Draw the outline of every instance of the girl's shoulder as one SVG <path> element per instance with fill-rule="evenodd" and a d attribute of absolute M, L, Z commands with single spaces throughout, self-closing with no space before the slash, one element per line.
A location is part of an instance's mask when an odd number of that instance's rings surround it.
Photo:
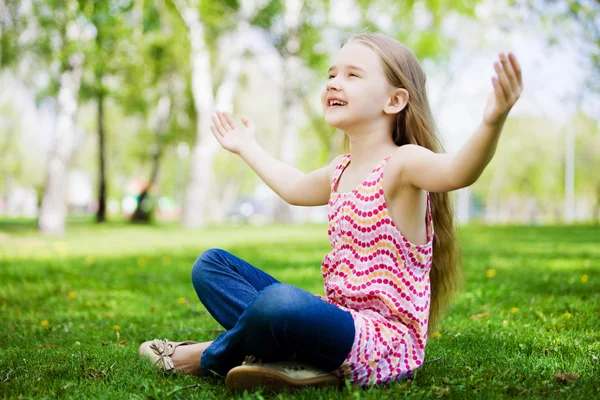
<path fill-rule="evenodd" d="M 392 175 L 395 179 L 400 177 L 402 169 L 406 162 L 415 157 L 418 157 L 423 150 L 428 151 L 426 148 L 415 144 L 404 144 L 406 145 L 399 146 L 391 155 L 386 167 L 386 175 Z"/>

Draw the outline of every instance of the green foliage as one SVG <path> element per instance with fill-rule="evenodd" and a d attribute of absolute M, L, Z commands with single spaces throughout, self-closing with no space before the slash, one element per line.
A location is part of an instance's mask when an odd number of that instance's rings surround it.
<path fill-rule="evenodd" d="M 267 30 L 271 28 L 275 22 L 277 18 L 281 18 L 283 14 L 283 4 L 282 0 L 270 0 L 254 17 L 251 21 L 252 26 L 253 26 Z"/>
<path fill-rule="evenodd" d="M 233 0 L 219 0 L 215 1 L 211 0 L 204 0 L 200 2 L 199 8 L 200 17 L 205 27 L 205 38 L 210 45 L 211 50 L 215 50 L 216 45 L 216 41 L 221 35 L 224 32 L 230 31 L 235 28 L 237 21 L 237 12 L 239 7 L 237 1 Z"/>
<path fill-rule="evenodd" d="M 82 221 L 72 221 L 65 237 L 47 240 L 36 236 L 34 222 L 0 220 L 0 233 L 4 239 L 0 247 L 0 308 L 3 328 L 0 332 L 0 371 L 4 380 L 0 390 L 3 397 L 119 398 L 123 397 L 220 399 L 225 398 L 329 399 L 466 398 L 597 398 L 599 394 L 600 350 L 600 255 L 598 226 L 556 227 L 465 227 L 459 231 L 466 271 L 466 283 L 445 316 L 440 331 L 428 338 L 426 363 L 414 379 L 385 386 L 360 389 L 347 385 L 340 389 L 306 389 L 273 397 L 262 391 L 232 396 L 218 379 L 162 374 L 137 356 L 137 345 L 152 338 L 209 341 L 224 331 L 199 302 L 190 281 L 190 269 L 197 256 L 206 248 L 222 247 L 282 281 L 317 294 L 324 294 L 319 264 L 329 248 L 325 226 L 211 228 L 194 232 L 171 226 L 132 226 L 117 224 L 96 227 Z"/>
<path fill-rule="evenodd" d="M 329 55 L 325 52 L 320 53 L 315 51 L 315 45 L 319 43 L 323 40 L 321 36 L 324 26 L 312 25 L 307 17 L 313 12 L 308 6 L 303 12 L 307 16 L 304 20 L 306 21 L 301 27 L 301 39 L 300 48 L 297 55 L 303 59 L 308 67 L 319 72 L 323 71 L 323 77 L 326 73 L 329 66 Z"/>
<path fill-rule="evenodd" d="M 25 28 L 25 23 L 24 19 L 20 17 L 20 0 L 4 0 L 0 13 L 0 69 L 13 65 L 18 58 L 20 45 L 19 40 L 20 36 Z"/>
<path fill-rule="evenodd" d="M 161 30 L 161 17 L 159 11 L 153 5 L 150 1 L 146 1 L 143 8 L 143 33 L 145 34 L 150 32 L 159 31 Z"/>

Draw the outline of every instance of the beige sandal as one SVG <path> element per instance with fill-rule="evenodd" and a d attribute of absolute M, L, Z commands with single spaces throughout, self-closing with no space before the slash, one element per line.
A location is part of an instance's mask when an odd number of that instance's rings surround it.
<path fill-rule="evenodd" d="M 140 345 L 138 351 L 140 356 L 150 359 L 156 366 L 165 371 L 170 371 L 174 370 L 174 365 L 171 357 L 177 347 L 182 346 L 199 343 L 194 341 L 178 342 L 170 342 L 166 339 L 162 340 L 154 339 L 154 340 L 145 342 Z"/>
<path fill-rule="evenodd" d="M 285 388 L 292 389 L 297 389 L 303 387 L 311 387 L 342 386 L 342 380 L 333 374 L 316 368 L 307 364 L 291 361 L 287 362 L 265 363 L 253 356 L 247 356 L 242 365 L 231 369 L 227 374 L 225 383 L 230 390 L 234 391 L 255 390 L 258 386 L 262 386 L 271 391 L 278 392 Z"/>

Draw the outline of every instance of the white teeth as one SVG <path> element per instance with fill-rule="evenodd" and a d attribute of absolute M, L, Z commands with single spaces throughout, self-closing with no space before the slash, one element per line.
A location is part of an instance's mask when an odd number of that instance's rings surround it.
<path fill-rule="evenodd" d="M 330 101 L 330 106 L 336 105 L 340 105 L 343 106 L 347 104 L 347 103 L 342 102 L 337 100 L 334 100 Z"/>

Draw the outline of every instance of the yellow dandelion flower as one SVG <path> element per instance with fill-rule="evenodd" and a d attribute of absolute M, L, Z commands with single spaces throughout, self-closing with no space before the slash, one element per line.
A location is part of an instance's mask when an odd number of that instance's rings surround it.
<path fill-rule="evenodd" d="M 92 256 L 88 256 L 85 261 L 85 264 L 90 265 L 94 264 L 95 260 L 96 259 Z"/>
<path fill-rule="evenodd" d="M 568 312 L 566 312 L 562 315 L 567 318 L 571 317 L 572 314 Z"/>
<path fill-rule="evenodd" d="M 148 263 L 148 259 L 145 257 L 139 257 L 137 261 L 138 266 L 143 267 L 147 265 Z"/>
<path fill-rule="evenodd" d="M 186 304 L 187 302 L 187 300 L 185 298 L 181 297 L 178 300 L 178 302 L 181 304 Z"/>
<path fill-rule="evenodd" d="M 120 326 L 116 325 L 114 325 L 113 328 L 114 329 L 118 331 L 121 329 Z"/>
<path fill-rule="evenodd" d="M 510 311 L 513 313 L 514 313 L 518 312 L 518 308 L 516 307 L 512 307 Z"/>
<path fill-rule="evenodd" d="M 41 326 L 43 327 L 47 327 L 49 324 L 50 323 L 46 320 L 42 320 L 40 323 Z"/>
<path fill-rule="evenodd" d="M 440 338 L 442 336 L 440 332 L 435 332 L 432 334 L 432 338 Z"/>
<path fill-rule="evenodd" d="M 581 276 L 581 281 L 582 283 L 586 283 L 588 281 L 589 277 L 587 274 L 585 274 Z"/>
<path fill-rule="evenodd" d="M 488 278 L 492 278 L 496 276 L 496 271 L 493 269 L 489 269 L 486 271 L 486 275 Z"/>
<path fill-rule="evenodd" d="M 75 299 L 76 295 L 77 294 L 73 291 L 70 291 L 68 294 L 69 298 L 71 299 Z"/>

